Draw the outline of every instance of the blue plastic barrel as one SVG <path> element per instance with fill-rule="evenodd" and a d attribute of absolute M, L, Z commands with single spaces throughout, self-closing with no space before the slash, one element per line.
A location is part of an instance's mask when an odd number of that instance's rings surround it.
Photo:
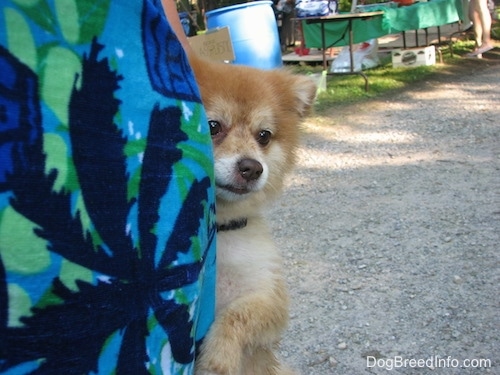
<path fill-rule="evenodd" d="M 262 69 L 272 69 L 282 67 L 282 60 L 279 36 L 275 17 L 271 1 L 256 1 L 253 2 L 230 6 L 210 11 L 206 13 L 207 23 L 207 28 L 212 29 L 228 26 L 235 56 L 234 64 L 246 65 Z"/>

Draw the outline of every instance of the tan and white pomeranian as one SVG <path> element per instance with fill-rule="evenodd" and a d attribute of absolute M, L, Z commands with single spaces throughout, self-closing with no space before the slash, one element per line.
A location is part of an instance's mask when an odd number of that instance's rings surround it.
<path fill-rule="evenodd" d="M 218 238 L 217 236 L 217 266 L 216 315 L 215 320 L 202 345 L 196 368 L 196 375 L 275 375 L 294 374 L 288 368 L 280 363 L 274 352 L 288 321 L 288 294 L 283 274 L 282 262 L 271 236 L 270 227 L 263 218 L 263 212 L 282 190 L 284 176 L 292 170 L 299 138 L 299 123 L 308 112 L 315 98 L 316 86 L 309 78 L 292 74 L 283 70 L 263 71 L 247 67 L 210 62 L 191 55 L 190 61 L 195 73 L 209 121 L 214 148 Z"/>

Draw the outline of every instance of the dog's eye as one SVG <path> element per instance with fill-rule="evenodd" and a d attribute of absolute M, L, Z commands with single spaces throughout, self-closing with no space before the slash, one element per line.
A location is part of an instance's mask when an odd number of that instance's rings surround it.
<path fill-rule="evenodd" d="M 218 134 L 222 131 L 222 127 L 220 123 L 217 121 L 213 120 L 209 120 L 208 122 L 210 129 L 211 136 L 214 136 Z"/>
<path fill-rule="evenodd" d="M 272 134 L 269 130 L 261 130 L 258 134 L 257 140 L 259 143 L 260 144 L 264 146 L 268 144 L 269 144 L 270 140 L 271 140 Z"/>

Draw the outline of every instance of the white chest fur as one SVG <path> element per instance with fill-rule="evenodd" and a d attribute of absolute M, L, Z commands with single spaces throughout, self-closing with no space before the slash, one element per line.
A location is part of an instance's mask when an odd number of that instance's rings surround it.
<path fill-rule="evenodd" d="M 260 219 L 250 219 L 246 227 L 234 230 L 219 232 L 217 242 L 217 312 L 224 308 L 228 303 L 243 295 L 272 286 L 277 279 L 281 279 L 281 259 L 272 240 L 268 226 Z"/>

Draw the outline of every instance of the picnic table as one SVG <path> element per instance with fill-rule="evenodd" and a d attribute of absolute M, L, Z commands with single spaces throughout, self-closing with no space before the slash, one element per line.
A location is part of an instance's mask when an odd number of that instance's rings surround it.
<path fill-rule="evenodd" d="M 337 14 L 329 16 L 302 18 L 302 25 L 305 47 L 310 48 L 318 48 L 322 50 L 323 58 L 323 68 L 327 71 L 326 50 L 331 47 L 349 46 L 350 60 L 350 71 L 342 74 L 359 74 L 365 79 L 365 90 L 368 90 L 368 77 L 361 71 L 354 71 L 353 66 L 353 45 L 390 34 L 403 33 L 404 47 L 406 49 L 406 42 L 405 31 L 424 29 L 427 37 L 427 28 L 439 26 L 457 22 L 463 19 L 463 13 L 461 0 L 433 0 L 424 2 L 418 2 L 411 5 L 392 8 L 382 5 L 378 8 L 370 8 L 374 11 L 358 13 L 354 12 Z M 426 36 L 426 45 L 428 41 Z M 418 47 L 418 38 L 416 42 Z"/>
<path fill-rule="evenodd" d="M 463 17 L 463 13 L 461 0 L 434 0 L 415 3 L 411 5 L 394 8 L 383 7 L 372 9 L 382 13 L 368 17 L 363 17 L 352 20 L 352 42 L 355 44 L 386 35 L 444 25 L 460 21 Z M 349 26 L 350 20 L 346 19 L 341 22 L 333 16 L 316 17 L 320 19 L 327 18 L 331 20 L 323 23 L 313 22 L 310 18 L 302 20 L 302 27 L 304 35 L 304 40 L 306 48 L 317 48 L 326 49 L 332 47 L 344 46 L 349 45 Z M 323 42 L 321 32 L 323 26 L 325 37 Z"/>

